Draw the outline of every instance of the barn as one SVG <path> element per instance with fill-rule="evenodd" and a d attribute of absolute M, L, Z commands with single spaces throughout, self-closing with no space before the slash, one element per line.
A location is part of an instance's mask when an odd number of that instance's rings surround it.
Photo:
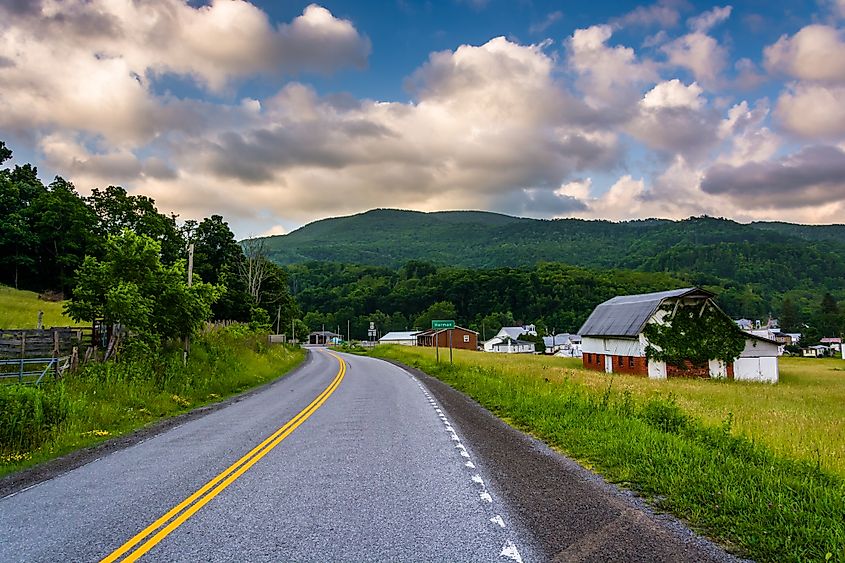
<path fill-rule="evenodd" d="M 734 362 L 726 366 L 721 361 L 713 359 L 703 365 L 693 365 L 688 361 L 679 366 L 646 357 L 646 350 L 649 343 L 644 333 L 645 327 L 651 323 L 661 323 L 668 314 L 667 310 L 681 306 L 712 307 L 720 314 L 724 315 L 712 300 L 715 294 L 699 288 L 684 288 L 670 291 L 615 297 L 598 305 L 578 332 L 582 335 L 582 361 L 585 368 L 608 373 L 627 373 L 657 379 L 680 376 L 709 377 L 776 383 L 778 379 L 778 343 L 746 332 L 745 348 Z"/>
<path fill-rule="evenodd" d="M 449 348 L 450 332 L 451 338 L 452 348 L 457 349 L 477 350 L 478 344 L 478 332 L 467 329 L 456 325 L 453 329 L 430 329 L 416 334 L 417 346 L 436 347 L 434 346 Z"/>

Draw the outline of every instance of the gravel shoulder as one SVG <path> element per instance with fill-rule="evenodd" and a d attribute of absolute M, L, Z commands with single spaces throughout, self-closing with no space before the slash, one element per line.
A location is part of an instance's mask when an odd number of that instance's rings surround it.
<path fill-rule="evenodd" d="M 391 360 L 387 360 L 415 375 L 442 405 L 485 464 L 514 517 L 534 535 L 534 541 L 544 560 L 559 562 L 582 561 L 717 562 L 740 561 L 716 544 L 692 531 L 681 521 L 669 515 L 656 513 L 639 497 L 612 484 L 530 436 L 507 425 L 469 397 L 419 370 Z"/>

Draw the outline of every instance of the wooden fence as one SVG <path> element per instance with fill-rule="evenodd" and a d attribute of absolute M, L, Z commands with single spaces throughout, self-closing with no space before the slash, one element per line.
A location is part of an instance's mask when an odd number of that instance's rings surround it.
<path fill-rule="evenodd" d="M 55 327 L 50 329 L 10 330 L 0 330 L 0 380 L 16 380 L 21 383 L 39 383 L 49 372 L 56 377 L 60 377 L 63 371 L 78 360 L 79 351 L 93 346 L 93 332 L 91 327 Z"/>

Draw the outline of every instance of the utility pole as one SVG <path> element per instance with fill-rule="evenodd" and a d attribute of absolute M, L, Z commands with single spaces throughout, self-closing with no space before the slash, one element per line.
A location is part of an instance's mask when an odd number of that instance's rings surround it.
<path fill-rule="evenodd" d="M 275 334 L 279 335 L 280 329 L 280 317 L 281 305 L 278 305 L 277 314 L 277 321 Z"/>
<path fill-rule="evenodd" d="M 346 340 L 350 342 L 351 342 L 350 329 L 350 321 L 348 318 L 347 323 L 347 327 Z"/>
<path fill-rule="evenodd" d="M 293 318 L 291 321 L 291 326 L 292 340 L 295 341 L 295 321 Z"/>
<path fill-rule="evenodd" d="M 188 247 L 188 257 L 187 280 L 187 286 L 192 287 L 193 258 L 194 252 L 194 245 L 192 242 Z M 190 335 L 186 335 L 184 339 L 183 358 L 183 365 L 187 366 L 187 360 L 190 348 Z"/>

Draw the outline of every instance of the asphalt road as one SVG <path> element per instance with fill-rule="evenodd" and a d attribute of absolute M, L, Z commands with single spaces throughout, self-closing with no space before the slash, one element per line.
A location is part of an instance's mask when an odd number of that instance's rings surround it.
<path fill-rule="evenodd" d="M 405 370 L 379 360 L 343 355 L 343 361 L 323 350 L 313 350 L 305 366 L 267 388 L 240 401 L 0 500 L 0 561 L 95 561 L 119 553 L 117 560 L 190 561 L 509 561 L 544 559 L 534 548 L 533 535 L 513 519 L 482 461 L 425 386 Z"/>

